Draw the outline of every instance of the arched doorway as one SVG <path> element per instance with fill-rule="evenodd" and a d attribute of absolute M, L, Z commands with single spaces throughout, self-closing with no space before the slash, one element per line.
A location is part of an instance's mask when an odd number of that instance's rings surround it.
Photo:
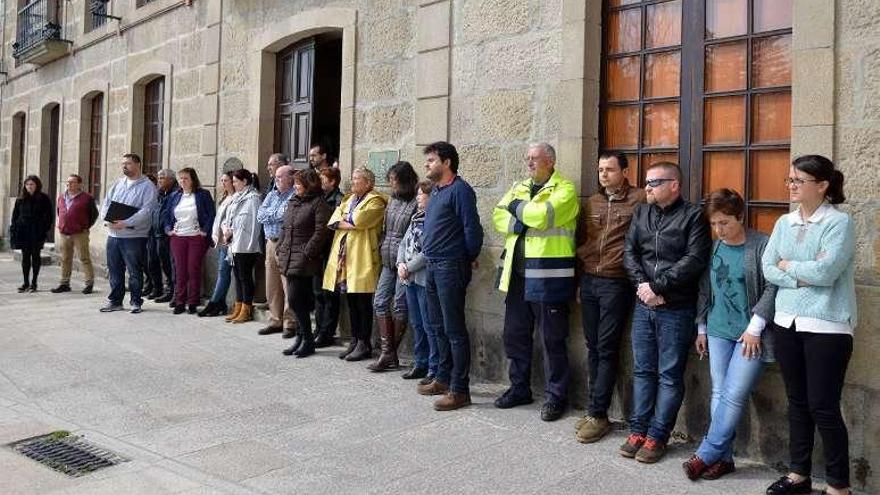
<path fill-rule="evenodd" d="M 45 105 L 42 111 L 41 128 L 40 176 L 43 183 L 43 191 L 49 196 L 53 206 L 58 194 L 58 181 L 60 146 L 60 127 L 61 117 L 60 112 L 61 108 L 60 104 L 55 102 Z M 47 238 L 49 242 L 54 242 L 54 222 L 53 227 L 49 232 Z"/>
<path fill-rule="evenodd" d="M 312 144 L 321 143 L 332 157 L 339 157 L 341 87 L 342 81 L 342 31 L 331 31 L 299 41 L 278 52 L 276 56 L 276 92 L 274 149 L 289 156 L 295 168 L 302 169 L 308 167 L 308 153 Z"/>

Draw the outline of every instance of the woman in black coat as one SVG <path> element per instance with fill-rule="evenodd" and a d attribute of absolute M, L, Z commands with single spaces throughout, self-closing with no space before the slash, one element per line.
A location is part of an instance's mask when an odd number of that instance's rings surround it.
<path fill-rule="evenodd" d="M 21 192 L 14 205 L 10 230 L 11 244 L 13 249 L 20 249 L 22 253 L 21 263 L 24 282 L 18 289 L 19 294 L 26 291 L 37 292 L 37 280 L 41 266 L 41 251 L 53 222 L 53 208 L 50 198 L 42 192 L 42 183 L 36 175 L 30 175 L 25 180 Z"/>
<path fill-rule="evenodd" d="M 315 338 L 311 330 L 310 312 L 314 309 L 313 284 L 315 277 L 323 271 L 323 254 L 332 234 L 327 225 L 332 211 L 322 197 L 321 183 L 318 173 L 310 168 L 297 173 L 294 179 L 295 195 L 289 200 L 285 214 L 281 237 L 276 249 L 276 253 L 279 270 L 286 275 L 288 304 L 297 319 L 298 327 L 297 334 L 291 347 L 282 351 L 284 355 L 309 356 L 315 352 Z"/>

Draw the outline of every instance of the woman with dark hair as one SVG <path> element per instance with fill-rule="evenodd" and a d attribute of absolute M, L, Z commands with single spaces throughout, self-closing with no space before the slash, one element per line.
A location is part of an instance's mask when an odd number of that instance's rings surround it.
<path fill-rule="evenodd" d="M 287 295 L 288 305 L 294 314 L 298 324 L 297 333 L 291 346 L 283 351 L 283 354 L 305 357 L 315 353 L 315 340 L 311 328 L 310 312 L 314 309 L 313 288 L 314 277 L 319 273 L 323 273 L 323 253 L 331 232 L 327 225 L 332 211 L 322 198 L 321 182 L 318 173 L 313 169 L 304 169 L 294 176 L 294 194 L 289 201 L 285 213 L 281 236 L 276 250 L 279 271 L 285 274 L 287 281 Z"/>
<path fill-rule="evenodd" d="M 174 264 L 174 314 L 180 314 L 186 311 L 190 314 L 195 314 L 201 297 L 201 283 L 204 254 L 213 243 L 209 233 L 214 223 L 215 211 L 214 202 L 210 192 L 202 188 L 197 173 L 193 168 L 187 167 L 178 171 L 178 183 L 180 187 L 169 199 L 169 204 L 164 221 L 164 231 L 169 238 Z"/>
<path fill-rule="evenodd" d="M 765 362 L 773 360 L 772 334 L 764 331 L 767 322 L 773 319 L 776 287 L 765 280 L 760 263 L 768 238 L 765 234 L 743 227 L 744 201 L 738 193 L 727 188 L 713 191 L 706 200 L 705 213 L 717 239 L 713 245 L 711 262 L 701 279 L 697 308 L 698 336 L 695 345 L 701 359 L 708 352 L 712 383 L 711 420 L 707 434 L 694 455 L 683 465 L 686 475 L 692 480 L 700 478 L 713 480 L 736 470 L 733 459 L 733 442 L 736 428 L 751 390 L 758 378 Z"/>
<path fill-rule="evenodd" d="M 330 245 L 328 242 L 322 249 L 322 272 L 316 275 L 313 284 L 315 303 L 315 348 L 321 348 L 333 345 L 339 317 L 340 296 L 336 291 L 323 290 L 323 271 L 326 267 L 330 256 Z M 320 176 L 323 201 L 330 207 L 331 211 L 335 211 L 343 201 L 344 196 L 339 187 L 341 180 L 341 175 L 338 167 L 331 167 L 320 170 Z"/>
<path fill-rule="evenodd" d="M 36 175 L 30 175 L 25 178 L 23 186 L 13 208 L 10 230 L 10 239 L 12 248 L 21 250 L 22 257 L 21 264 L 24 284 L 18 288 L 19 294 L 26 291 L 37 292 L 37 281 L 41 266 L 41 251 L 53 222 L 53 208 L 49 196 L 42 192 L 42 182 Z"/>
<path fill-rule="evenodd" d="M 259 191 L 256 176 L 246 169 L 238 169 L 232 173 L 232 183 L 235 191 L 226 214 L 226 224 L 223 228 L 223 239 L 227 247 L 227 259 L 232 266 L 236 285 L 236 301 L 232 311 L 225 319 L 227 322 L 242 323 L 253 320 L 253 302 L 255 287 L 254 270 L 259 254 L 262 250 L 260 239 L 261 235 L 260 225 L 257 219 L 257 213 L 262 202 Z"/>
<path fill-rule="evenodd" d="M 379 372 L 397 368 L 399 364 L 397 351 L 406 329 L 407 323 L 406 287 L 398 277 L 397 270 L 397 256 L 400 243 L 416 210 L 417 204 L 415 197 L 418 177 L 411 164 L 401 160 L 391 167 L 386 175 L 392 191 L 391 200 L 385 212 L 384 227 L 384 235 L 380 248 L 382 267 L 374 297 L 373 304 L 380 331 L 381 353 L 377 361 L 367 366 L 370 371 Z"/>
<path fill-rule="evenodd" d="M 371 357 L 372 345 L 370 341 L 372 326 L 372 302 L 379 273 L 379 239 L 388 197 L 374 191 L 375 175 L 368 168 L 357 168 L 351 173 L 351 192 L 333 213 L 328 223 L 329 228 L 335 230 L 330 257 L 324 272 L 323 288 L 344 294 L 348 305 L 351 330 L 351 340 L 348 347 L 338 357 L 349 361 L 358 361 Z"/>
<path fill-rule="evenodd" d="M 778 288 L 772 327 L 778 360 L 785 385 L 788 402 L 790 472 L 768 487 L 767 495 L 800 494 L 811 493 L 812 453 L 815 429 L 821 434 L 826 466 L 827 493 L 837 495 L 850 493 L 848 432 L 841 414 L 840 402 L 847 366 L 853 350 L 853 334 L 858 321 L 854 284 L 854 260 L 855 236 L 851 216 L 834 206 L 845 201 L 843 190 L 844 176 L 829 159 L 818 155 L 807 155 L 795 159 L 786 180 L 791 201 L 799 204 L 797 209 L 781 217 L 776 223 L 763 256 L 764 276 Z"/>
<path fill-rule="evenodd" d="M 219 202 L 219 206 L 212 226 L 211 237 L 216 248 L 217 258 L 217 276 L 213 293 L 206 306 L 197 314 L 201 317 L 212 316 L 218 316 L 227 312 L 226 296 L 231 282 L 232 268 L 227 259 L 228 252 L 222 231 L 223 227 L 226 226 L 226 214 L 235 192 L 232 183 L 232 171 L 227 171 L 219 177 L 219 188 L 222 192 Z"/>

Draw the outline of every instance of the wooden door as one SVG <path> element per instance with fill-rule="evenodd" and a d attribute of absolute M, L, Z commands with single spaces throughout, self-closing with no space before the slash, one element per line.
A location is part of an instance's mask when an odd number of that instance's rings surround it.
<path fill-rule="evenodd" d="M 277 68 L 276 97 L 277 103 L 275 133 L 275 149 L 287 155 L 296 168 L 306 168 L 308 164 L 308 152 L 311 144 L 313 120 L 312 116 L 313 106 L 313 95 L 315 56 L 315 44 L 313 38 L 299 43 L 279 53 L 277 57 Z"/>

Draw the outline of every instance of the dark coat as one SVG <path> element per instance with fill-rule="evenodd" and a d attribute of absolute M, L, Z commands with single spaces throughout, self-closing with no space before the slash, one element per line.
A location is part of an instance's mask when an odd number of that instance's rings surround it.
<path fill-rule="evenodd" d="M 315 196 L 302 197 L 294 195 L 290 199 L 285 213 L 282 231 L 276 250 L 279 271 L 287 275 L 296 276 L 314 276 L 322 273 L 324 261 L 323 255 L 333 233 L 327 225 L 333 211 L 321 197 Z"/>
<path fill-rule="evenodd" d="M 664 209 L 655 204 L 641 204 L 636 207 L 625 241 L 624 256 L 624 265 L 633 284 L 648 282 L 653 292 L 666 300 L 665 308 L 696 306 L 700 278 L 709 264 L 711 241 L 708 224 L 700 207 L 679 199 Z"/>
<path fill-rule="evenodd" d="M 47 235 L 53 223 L 53 208 L 50 198 L 41 191 L 23 198 L 19 198 L 15 201 L 10 229 L 11 244 L 14 249 L 41 249 L 46 241 Z"/>

